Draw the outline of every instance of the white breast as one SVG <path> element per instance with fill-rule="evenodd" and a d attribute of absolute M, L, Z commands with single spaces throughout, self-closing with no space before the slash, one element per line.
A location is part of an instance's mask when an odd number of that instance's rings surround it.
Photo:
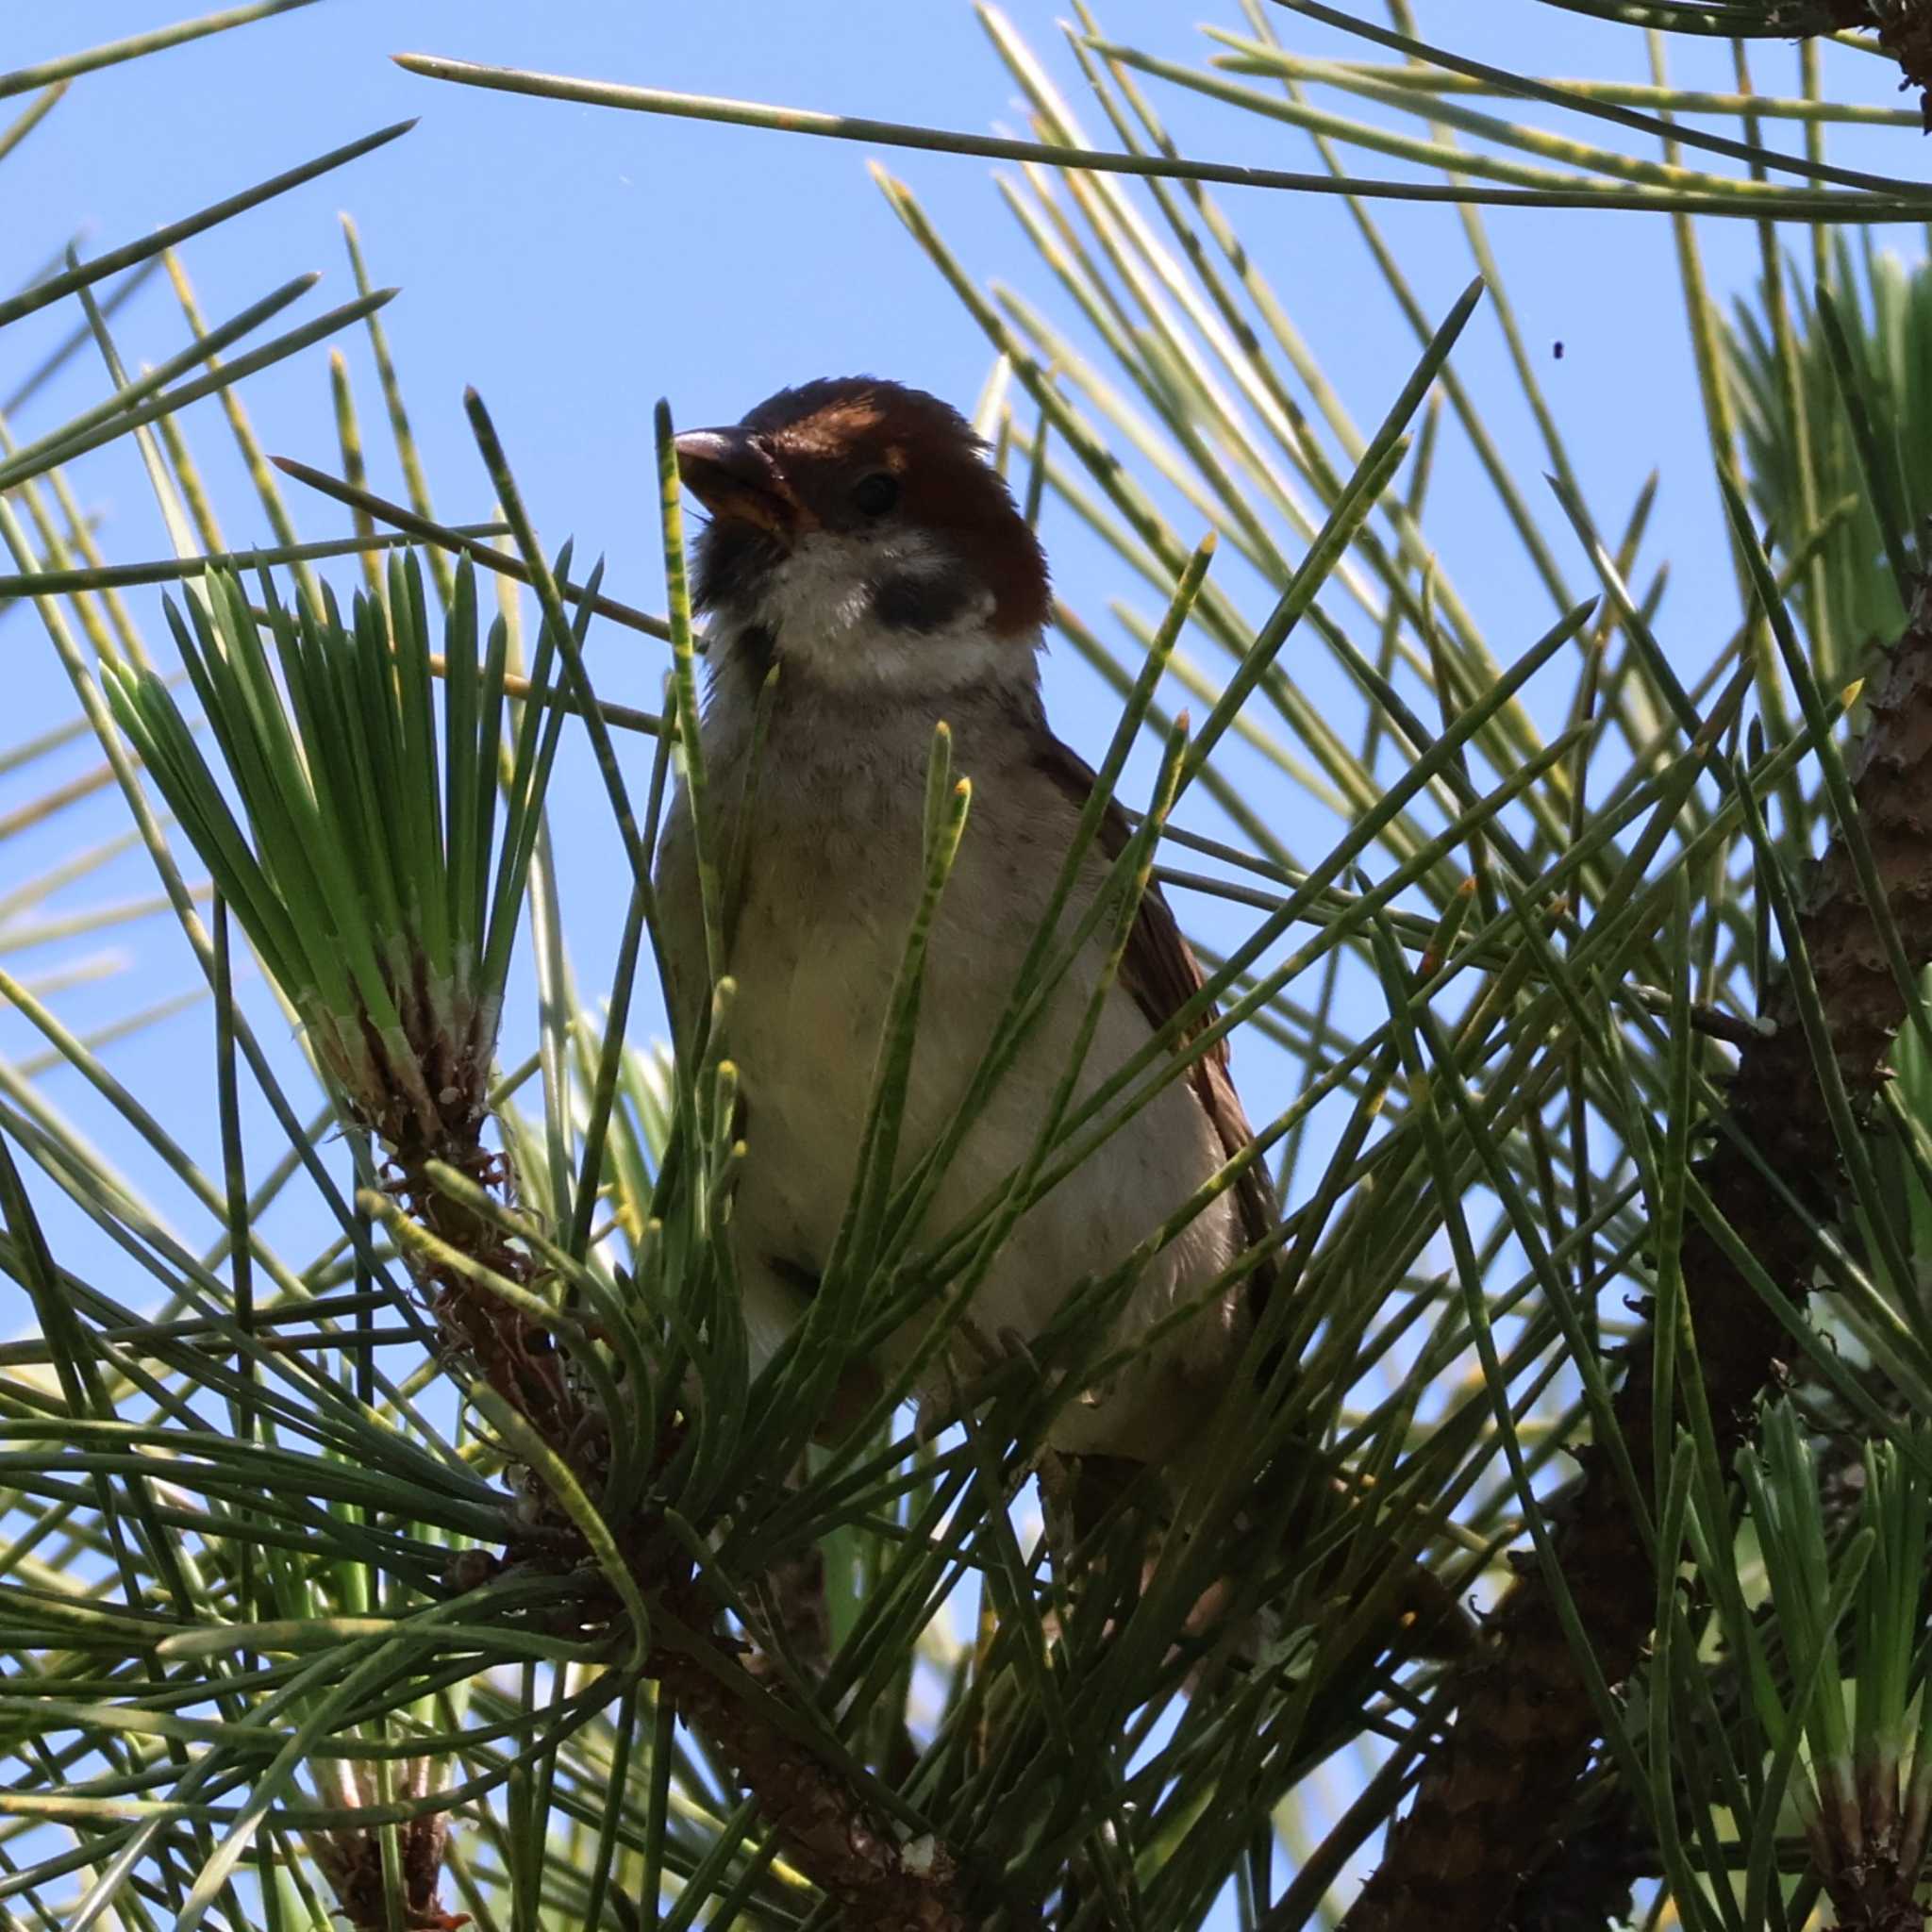
<path fill-rule="evenodd" d="M 900 701 L 817 703 L 797 689 L 780 698 L 749 831 L 746 883 L 729 963 L 738 986 L 727 1041 L 748 1103 L 748 1153 L 732 1209 L 731 1239 L 760 1366 L 800 1314 L 796 1280 L 824 1262 L 845 1209 L 890 999 L 919 889 L 922 808 L 934 711 Z M 952 1123 L 1006 1003 L 1074 824 L 1072 805 L 1026 759 L 1004 707 L 958 692 L 949 704 L 957 770 L 974 778 L 973 814 L 931 940 L 901 1152 L 903 1173 Z M 973 1328 L 991 1342 L 1037 1337 L 1071 1290 L 1119 1263 L 1223 1163 L 1213 1127 L 1183 1079 L 1168 1088 L 1015 1225 L 970 1306 Z M 953 1159 L 913 1247 L 924 1252 L 984 1203 L 1030 1153 L 1102 964 L 1097 944 L 1080 960 Z M 1156 1457 L 1198 1408 L 1177 1395 L 1223 1374 L 1237 1340 L 1239 1296 L 1230 1295 L 1116 1384 L 1063 1409 L 1056 1446 Z M 1115 1338 L 1129 1337 L 1208 1286 L 1242 1246 L 1232 1198 L 1224 1196 L 1144 1270 Z M 667 941 L 681 980 L 703 975 L 680 796 L 658 871 Z M 1110 991 L 1078 1086 L 1089 1093 L 1146 1042 L 1150 1024 L 1129 996 Z M 706 729 L 713 797 L 741 796 L 745 737 L 729 712 Z M 1069 930 L 1103 872 L 1096 860 L 1064 919 Z M 915 1323 L 887 1349 L 888 1367 L 914 1344 Z M 968 1374 L 981 1365 L 974 1347 L 959 1341 L 954 1355 Z"/>

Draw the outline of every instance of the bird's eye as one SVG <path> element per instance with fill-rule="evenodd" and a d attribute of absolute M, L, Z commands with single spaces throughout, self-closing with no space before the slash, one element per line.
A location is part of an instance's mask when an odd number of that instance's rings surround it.
<path fill-rule="evenodd" d="M 864 477 L 853 489 L 852 503 L 862 515 L 873 518 L 883 516 L 892 508 L 899 499 L 900 488 L 897 478 L 888 473 L 874 473 Z"/>

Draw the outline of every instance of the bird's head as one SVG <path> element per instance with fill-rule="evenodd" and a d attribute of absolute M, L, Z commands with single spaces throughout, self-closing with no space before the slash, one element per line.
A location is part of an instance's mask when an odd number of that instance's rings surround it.
<path fill-rule="evenodd" d="M 934 692 L 1034 676 L 1034 658 L 1050 604 L 1045 557 L 980 440 L 956 409 L 930 394 L 894 383 L 858 376 L 819 380 L 774 394 L 732 427 L 686 431 L 675 439 L 681 479 L 711 515 L 695 547 L 694 603 L 725 653 L 776 658 L 818 681 L 845 688 Z"/>

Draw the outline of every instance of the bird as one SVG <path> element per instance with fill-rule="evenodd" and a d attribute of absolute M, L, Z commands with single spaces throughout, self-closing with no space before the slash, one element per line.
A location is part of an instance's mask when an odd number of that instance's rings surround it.
<path fill-rule="evenodd" d="M 727 1228 L 755 1373 L 805 1317 L 852 1189 L 881 1041 L 922 883 L 927 764 L 940 724 L 973 791 L 964 831 L 931 930 L 900 1141 L 902 1173 L 947 1129 L 979 1068 L 1096 783 L 1092 769 L 1052 730 L 1041 696 L 1041 659 L 1052 606 L 1047 558 L 980 437 L 945 400 L 891 380 L 855 375 L 781 389 L 731 426 L 688 430 L 674 439 L 680 480 L 709 516 L 693 547 L 692 610 L 704 620 L 709 682 L 699 728 L 711 849 L 743 855 L 726 970 L 735 983 L 724 1042 L 739 1079 L 745 1147 Z M 973 1294 L 960 1329 L 1024 1354 L 1080 1285 L 1108 1274 L 1253 1140 L 1231 1076 L 1225 1041 L 1215 1041 L 1016 1222 Z M 1200 1305 L 1104 1382 L 1058 1407 L 1047 1446 L 1069 1455 L 1158 1465 L 1192 1440 L 1241 1358 L 1272 1278 L 1276 1210 L 1264 1163 L 1255 1159 L 1143 1267 L 1118 1307 L 1109 1342 L 1128 1347 L 1189 1304 Z M 919 1232 L 935 1238 L 985 1202 L 1027 1157 L 1064 1070 L 1069 1043 L 1101 979 L 1110 933 L 1100 921 L 944 1170 Z M 1158 884 L 1141 898 L 1074 1091 L 1079 1100 L 1124 1067 L 1203 988 L 1203 973 Z M 712 995 L 690 789 L 681 783 L 667 812 L 655 875 L 669 1003 L 689 1029 Z M 1109 801 L 1059 921 L 1071 934 L 1131 834 L 1127 816 Z M 927 1318 L 910 1316 L 879 1348 L 881 1374 L 900 1368 L 919 1346 Z M 940 1359 L 918 1392 L 938 1403 L 958 1362 Z M 1202 1010 L 1167 1049 L 1182 1057 L 1214 1014 Z M 1214 1289 L 1258 1244 L 1248 1272 Z M 760 722 L 760 696 L 775 665 L 776 685 Z"/>

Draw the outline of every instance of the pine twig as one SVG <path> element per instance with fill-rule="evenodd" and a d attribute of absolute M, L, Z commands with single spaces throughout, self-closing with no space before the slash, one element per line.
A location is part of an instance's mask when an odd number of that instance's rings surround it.
<path fill-rule="evenodd" d="M 1826 0 L 1834 24 L 1841 30 L 1874 31 L 1886 51 L 1898 62 L 1904 77 L 1900 86 L 1919 89 L 1925 130 L 1932 133 L 1932 13 L 1921 0 Z"/>
<path fill-rule="evenodd" d="M 1540 1571 L 1522 1573 L 1491 1618 L 1479 1654 L 1462 1668 L 1456 1719 L 1406 1818 L 1391 1828 L 1387 1857 L 1344 1921 L 1345 1932 L 1390 1932 L 1425 1923 L 1436 1932 L 1486 1932 L 1505 1916 L 1597 1733 L 1593 1706 Z M 1744 1046 L 1727 1107 L 1737 1137 L 1725 1136 L 1703 1166 L 1702 1180 L 1723 1220 L 1793 1305 L 1806 1303 L 1813 1255 L 1800 1220 L 1743 1150 L 1751 1145 L 1787 1191 L 1822 1217 L 1831 1209 L 1840 1153 L 1790 983 L 1782 980 L 1769 1002 L 1775 1031 Z M 1918 971 L 1932 963 L 1932 872 L 1923 828 L 1932 822 L 1932 577 L 1923 577 L 1850 774 L 1859 814 L 1909 963 Z M 1834 834 L 1810 886 L 1801 922 L 1836 1059 L 1854 1103 L 1875 1094 L 1906 1008 L 1842 837 Z M 1652 1563 L 1602 1445 L 1582 1450 L 1583 1475 L 1554 1525 L 1563 1574 L 1605 1678 L 1613 1685 L 1631 1675 L 1650 1633 L 1655 1591 Z M 1705 1224 L 1688 1227 L 1680 1257 L 1720 1457 L 1726 1463 L 1749 1430 L 1757 1396 L 1777 1377 L 1787 1342 L 1781 1324 Z M 1652 1334 L 1647 1329 L 1630 1348 L 1614 1411 L 1641 1493 L 1654 1491 Z M 1875 1924 L 1863 1892 L 1839 1905 L 1845 1923 Z"/>
<path fill-rule="evenodd" d="M 853 1932 L 968 1932 L 974 1922 L 961 1901 L 961 1873 L 949 1848 L 931 1836 L 905 1840 L 838 1774 L 759 1715 L 754 1701 L 734 1691 L 731 1679 L 741 1674 L 748 1690 L 764 1675 L 757 1655 L 741 1655 L 728 1640 L 690 1633 L 685 1643 L 658 1645 L 647 1665 L 684 1720 L 724 1755 L 785 1844 L 786 1856 L 841 1907 L 838 1924 Z"/>

